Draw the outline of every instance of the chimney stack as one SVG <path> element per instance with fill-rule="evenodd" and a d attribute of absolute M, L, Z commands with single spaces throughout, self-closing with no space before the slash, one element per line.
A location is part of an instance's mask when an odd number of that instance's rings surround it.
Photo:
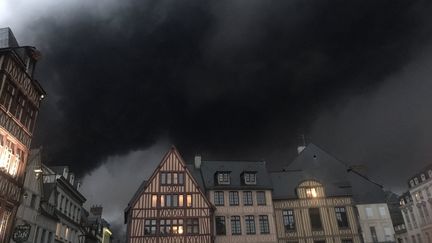
<path fill-rule="evenodd" d="M 200 155 L 196 155 L 194 160 L 194 164 L 196 169 L 200 169 L 201 165 L 201 157 Z"/>
<path fill-rule="evenodd" d="M 90 213 L 94 215 L 94 216 L 98 216 L 101 217 L 102 215 L 103 207 L 100 205 L 93 205 L 90 209 Z"/>

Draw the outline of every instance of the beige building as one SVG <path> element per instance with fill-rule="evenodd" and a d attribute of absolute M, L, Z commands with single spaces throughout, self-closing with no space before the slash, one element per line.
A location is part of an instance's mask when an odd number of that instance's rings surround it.
<path fill-rule="evenodd" d="M 430 165 L 409 179 L 409 191 L 402 196 L 400 203 L 407 231 L 406 237 L 404 238 L 404 242 L 409 243 L 432 243 L 432 165 Z"/>
<path fill-rule="evenodd" d="M 201 157 L 197 156 L 195 159 L 195 171 L 198 171 L 201 176 L 207 196 L 216 209 L 214 213 L 213 221 L 216 243 L 228 242 L 260 242 L 265 243 L 272 242 L 276 242 L 276 230 L 274 218 L 272 196 L 271 192 L 272 188 L 271 181 L 264 162 L 226 161 L 201 161 Z"/>
<path fill-rule="evenodd" d="M 278 242 L 321 243 L 361 243 L 360 239 L 353 201 L 349 191 L 345 188 L 339 188 L 339 190 L 331 190 L 319 181 L 309 177 L 304 173 L 300 171 L 289 171 L 285 172 L 272 173 L 272 179 L 275 186 L 273 198 L 276 221 Z"/>

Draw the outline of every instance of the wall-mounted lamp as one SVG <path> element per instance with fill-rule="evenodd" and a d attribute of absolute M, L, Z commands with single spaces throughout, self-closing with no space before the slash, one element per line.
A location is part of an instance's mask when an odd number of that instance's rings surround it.
<path fill-rule="evenodd" d="M 43 171 L 41 170 L 43 169 L 38 168 L 34 169 L 34 170 L 36 178 L 37 180 L 39 178 Z"/>
<path fill-rule="evenodd" d="M 25 199 L 29 198 L 28 197 L 28 193 L 26 192 L 24 192 L 23 197 Z"/>

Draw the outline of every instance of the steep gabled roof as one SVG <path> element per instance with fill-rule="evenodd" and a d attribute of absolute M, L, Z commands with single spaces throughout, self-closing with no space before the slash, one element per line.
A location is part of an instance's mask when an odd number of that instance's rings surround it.
<path fill-rule="evenodd" d="M 309 144 L 295 159 L 292 163 L 288 165 L 285 169 L 284 175 L 272 173 L 273 182 L 275 195 L 283 197 L 283 195 L 292 196 L 292 194 L 287 194 L 286 190 L 290 190 L 285 183 L 281 185 L 282 181 L 293 184 L 297 186 L 300 181 L 295 183 L 296 179 L 309 178 L 318 180 L 325 186 L 326 194 L 332 196 L 351 194 L 354 200 L 357 204 L 377 203 L 385 203 L 384 191 L 380 185 L 370 180 L 360 173 L 354 170 L 350 165 L 339 160 L 314 144 Z M 295 174 L 293 171 L 297 171 Z"/>

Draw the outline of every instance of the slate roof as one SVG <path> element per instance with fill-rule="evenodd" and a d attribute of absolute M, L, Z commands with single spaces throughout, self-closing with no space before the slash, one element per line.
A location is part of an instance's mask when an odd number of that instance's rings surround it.
<path fill-rule="evenodd" d="M 204 187 L 208 190 L 215 189 L 272 189 L 271 179 L 266 168 L 266 163 L 263 161 L 202 161 L 201 166 L 201 173 Z M 215 174 L 222 171 L 229 171 L 231 176 L 230 181 L 230 185 L 219 185 L 215 184 Z M 246 185 L 242 184 L 241 178 L 241 174 L 246 171 L 249 172 L 256 172 L 256 185 Z"/>
<path fill-rule="evenodd" d="M 326 195 L 331 196 L 352 195 L 354 201 L 358 204 L 381 203 L 385 203 L 385 196 L 381 186 L 370 180 L 366 177 L 352 169 L 349 165 L 337 159 L 314 144 L 309 144 L 298 156 L 295 160 L 284 169 L 285 171 L 275 173 L 271 173 L 274 189 L 274 198 L 282 199 L 295 197 L 295 192 L 294 188 L 301 182 L 306 179 L 314 179 L 322 183 L 325 187 Z"/>

